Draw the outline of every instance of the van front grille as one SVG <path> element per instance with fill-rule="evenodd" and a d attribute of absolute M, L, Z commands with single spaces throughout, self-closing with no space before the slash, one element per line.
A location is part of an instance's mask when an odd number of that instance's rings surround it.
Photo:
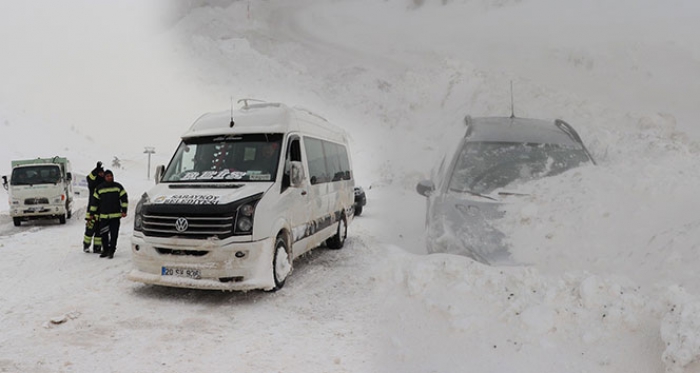
<path fill-rule="evenodd" d="M 175 216 L 156 214 L 148 214 L 143 216 L 143 232 L 145 236 L 162 237 L 176 237 L 198 239 L 202 239 L 214 237 L 221 239 L 229 237 L 233 235 L 233 230 L 234 216 Z"/>

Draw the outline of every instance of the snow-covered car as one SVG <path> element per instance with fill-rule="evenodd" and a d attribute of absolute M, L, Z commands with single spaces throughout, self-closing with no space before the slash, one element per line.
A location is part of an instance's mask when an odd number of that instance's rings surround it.
<path fill-rule="evenodd" d="M 354 186 L 354 216 L 359 216 L 362 214 L 364 207 L 367 203 L 366 194 L 363 188 L 359 186 Z"/>
<path fill-rule="evenodd" d="M 465 255 L 487 264 L 507 260 L 509 256 L 508 247 L 503 242 L 504 234 L 493 227 L 492 220 L 503 216 L 501 205 L 524 195 L 517 187 L 528 181 L 559 174 L 572 168 L 595 162 L 578 134 L 571 125 L 559 119 L 552 121 L 511 117 L 492 117 L 472 118 L 468 116 L 465 120 L 467 126 L 465 135 L 456 145 L 455 149 L 445 155 L 430 179 L 421 181 L 417 186 L 418 193 L 427 197 L 426 232 L 427 249 L 429 253 L 447 253 Z"/>

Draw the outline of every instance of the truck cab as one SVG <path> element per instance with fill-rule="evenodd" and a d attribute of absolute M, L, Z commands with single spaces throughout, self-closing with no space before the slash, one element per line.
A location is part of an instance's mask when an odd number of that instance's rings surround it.
<path fill-rule="evenodd" d="M 56 156 L 52 158 L 40 158 L 24 160 L 15 160 L 11 162 L 12 171 L 8 182 L 7 176 L 3 176 L 3 187 L 9 192 L 10 215 L 15 226 L 20 226 L 23 221 L 42 219 L 58 219 L 60 224 L 64 224 L 72 216 L 73 198 L 72 175 L 70 163 L 68 159 Z"/>

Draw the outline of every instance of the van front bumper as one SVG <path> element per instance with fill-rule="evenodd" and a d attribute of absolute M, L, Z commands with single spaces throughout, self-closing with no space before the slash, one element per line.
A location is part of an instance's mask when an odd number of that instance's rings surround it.
<path fill-rule="evenodd" d="M 185 288 L 236 291 L 258 289 L 269 290 L 275 287 L 272 268 L 274 242 L 272 238 L 251 242 L 229 242 L 214 240 L 177 239 L 148 237 L 148 242 L 141 235 L 134 235 L 131 241 L 134 269 L 127 275 L 130 280 L 149 284 Z"/>

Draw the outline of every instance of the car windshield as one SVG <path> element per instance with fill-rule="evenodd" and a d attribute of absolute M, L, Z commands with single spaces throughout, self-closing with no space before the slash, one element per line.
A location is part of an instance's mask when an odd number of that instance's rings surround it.
<path fill-rule="evenodd" d="M 60 170 L 58 166 L 50 165 L 42 165 L 40 166 L 32 166 L 18 167 L 13 169 L 11 177 L 11 185 L 54 184 L 60 181 Z"/>
<path fill-rule="evenodd" d="M 488 194 L 497 189 L 506 187 L 515 182 L 522 182 L 558 174 L 590 160 L 583 149 L 553 144 L 496 142 L 467 142 L 459 155 L 449 186 L 451 191 Z"/>
<path fill-rule="evenodd" d="M 274 181 L 276 174 L 280 152 L 280 147 L 283 134 L 251 134 L 249 135 L 235 135 L 203 137 L 186 139 L 181 143 L 162 178 L 162 182 L 194 182 L 249 181 Z"/>

